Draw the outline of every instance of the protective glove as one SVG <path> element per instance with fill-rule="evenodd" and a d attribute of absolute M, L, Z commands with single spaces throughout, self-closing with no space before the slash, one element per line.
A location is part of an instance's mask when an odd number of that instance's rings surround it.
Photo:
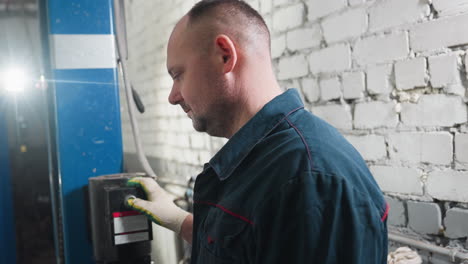
<path fill-rule="evenodd" d="M 388 254 L 387 260 L 387 264 L 421 264 L 422 260 L 418 253 L 414 251 L 407 247 L 400 247 L 395 251 Z"/>
<path fill-rule="evenodd" d="M 130 198 L 125 202 L 128 206 L 146 215 L 155 223 L 171 230 L 178 234 L 180 233 L 181 225 L 189 213 L 175 205 L 173 197 L 157 184 L 152 178 L 142 177 L 131 178 L 127 183 L 128 186 L 137 187 L 141 187 L 147 195 L 148 201 L 138 198 Z"/>

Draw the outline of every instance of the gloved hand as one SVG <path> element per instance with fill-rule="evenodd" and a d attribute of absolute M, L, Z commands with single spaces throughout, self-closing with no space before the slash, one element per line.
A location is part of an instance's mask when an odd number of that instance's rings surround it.
<path fill-rule="evenodd" d="M 387 264 L 421 264 L 422 260 L 418 253 L 414 251 L 407 247 L 401 247 L 396 250 L 397 251 L 391 252 L 389 253 L 387 259 Z"/>
<path fill-rule="evenodd" d="M 138 198 L 130 198 L 125 202 L 128 206 L 146 215 L 155 223 L 171 230 L 179 234 L 183 222 L 189 213 L 175 205 L 173 197 L 157 184 L 152 178 L 142 177 L 131 178 L 127 183 L 128 186 L 141 187 L 147 195 L 148 201 Z"/>

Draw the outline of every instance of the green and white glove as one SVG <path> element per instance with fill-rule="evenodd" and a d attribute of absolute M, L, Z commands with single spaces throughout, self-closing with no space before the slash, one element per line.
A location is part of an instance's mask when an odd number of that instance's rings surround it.
<path fill-rule="evenodd" d="M 130 179 L 127 183 L 128 186 L 137 187 L 141 187 L 146 193 L 148 200 L 144 200 L 139 198 L 129 198 L 126 202 L 128 206 L 146 215 L 155 223 L 171 230 L 178 234 L 180 233 L 181 227 L 182 224 L 189 213 L 178 207 L 174 202 L 174 198 L 162 188 L 159 185 L 154 179 L 145 177 L 137 177 Z"/>

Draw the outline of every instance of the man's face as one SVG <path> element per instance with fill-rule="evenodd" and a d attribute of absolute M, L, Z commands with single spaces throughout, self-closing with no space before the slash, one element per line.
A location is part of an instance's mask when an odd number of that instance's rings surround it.
<path fill-rule="evenodd" d="M 173 79 L 173 84 L 171 92 L 169 96 L 169 102 L 175 105 L 179 104 L 191 119 L 195 130 L 217 136 L 222 136 L 226 120 L 225 110 L 228 108 L 229 100 L 224 93 L 225 81 L 221 70 L 217 65 L 214 52 L 200 48 L 200 42 L 197 38 L 196 34 L 186 30 L 186 22 L 183 18 L 175 29 L 168 43 L 167 60 L 167 66 L 169 73 Z"/>

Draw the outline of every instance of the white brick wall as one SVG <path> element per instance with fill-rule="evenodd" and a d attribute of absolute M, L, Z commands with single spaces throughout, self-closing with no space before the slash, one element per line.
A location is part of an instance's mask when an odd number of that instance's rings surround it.
<path fill-rule="evenodd" d="M 302 89 L 302 93 L 304 94 L 306 100 L 311 103 L 316 102 L 319 98 L 320 94 L 319 93 L 319 86 L 317 80 L 312 78 L 304 78 L 302 81 L 301 85 Z"/>
<path fill-rule="evenodd" d="M 452 208 L 447 211 L 446 216 L 444 220 L 444 223 L 446 227 L 446 236 L 450 238 L 462 238 L 468 236 L 468 210 L 460 208 Z"/>
<path fill-rule="evenodd" d="M 270 0 L 260 0 L 259 2 L 260 8 L 260 12 L 264 14 L 268 14 L 272 11 L 273 5 L 272 1 Z"/>
<path fill-rule="evenodd" d="M 455 157 L 456 161 L 467 165 L 468 167 L 468 134 L 464 133 L 460 133 L 462 134 L 456 134 L 455 137 Z"/>
<path fill-rule="evenodd" d="M 346 0 L 329 0 L 325 1 L 319 0 L 309 0 L 308 2 L 307 0 L 308 12 L 308 19 L 312 21 L 316 19 L 332 13 L 341 9 L 345 7 L 347 4 Z"/>
<path fill-rule="evenodd" d="M 461 82 L 460 77 L 459 71 L 458 62 L 459 57 L 455 54 L 450 54 L 448 55 L 435 56 L 429 58 L 429 71 L 431 78 L 431 83 L 433 87 L 444 87 L 448 85 L 454 84 L 458 84 Z"/>
<path fill-rule="evenodd" d="M 355 107 L 354 118 L 354 127 L 357 129 L 367 129 L 383 127 L 391 128 L 396 126 L 398 122 L 398 118 L 397 114 L 395 110 L 395 105 L 392 101 L 388 103 L 384 102 L 375 101 L 375 102 L 362 103 L 358 103 Z"/>
<path fill-rule="evenodd" d="M 348 2 L 350 6 L 354 6 L 362 4 L 366 2 L 366 0 L 349 0 Z"/>
<path fill-rule="evenodd" d="M 468 1 L 466 0 L 449 0 L 451 1 L 443 0 L 432 0 L 433 5 L 435 10 L 437 11 L 439 16 L 446 16 L 468 12 Z"/>
<path fill-rule="evenodd" d="M 262 14 L 271 31 L 272 40 L 271 49 L 274 70 L 283 88 L 293 86 L 299 89 L 308 109 L 347 134 L 348 139 L 367 161 L 379 184 L 385 192 L 400 195 L 411 195 L 413 200 L 437 199 L 452 207 L 460 203 L 467 209 L 468 170 L 468 95 L 467 91 L 468 77 L 468 0 L 434 0 L 430 1 L 410 0 L 248 0 Z M 166 102 L 172 83 L 165 65 L 167 40 L 175 23 L 197 0 L 185 0 L 167 1 L 129 1 L 127 20 L 130 58 L 129 73 L 135 88 L 142 96 L 148 110 L 145 114 L 138 116 L 142 129 L 143 144 L 148 155 L 157 159 L 165 176 L 182 179 L 195 174 L 227 141 L 194 132 L 191 122 L 179 107 L 171 106 Z M 122 127 L 125 152 L 134 152 L 125 102 L 122 101 Z M 409 215 L 408 223 L 418 222 Z M 444 213 L 451 208 L 440 207 Z M 455 237 L 451 230 L 447 235 Z M 406 225 L 404 218 L 399 224 Z M 403 197 L 401 203 L 407 203 Z"/>
<path fill-rule="evenodd" d="M 396 160 L 415 163 L 419 163 L 423 162 L 428 163 L 444 165 L 451 165 L 453 154 L 453 141 L 451 133 L 439 132 L 441 133 L 397 133 L 389 136 L 389 143 L 391 151 L 391 157 Z"/>
<path fill-rule="evenodd" d="M 271 54 L 272 58 L 277 58 L 281 56 L 286 48 L 286 36 L 284 35 L 280 35 L 271 39 Z"/>
<path fill-rule="evenodd" d="M 384 136 L 371 135 L 359 136 L 349 135 L 345 137 L 360 153 L 366 161 L 376 161 L 382 159 L 386 157 L 387 153 Z"/>
<path fill-rule="evenodd" d="M 351 112 L 349 106 L 345 105 L 327 105 L 325 106 L 316 106 L 311 109 L 314 114 L 328 122 L 332 125 L 339 129 L 348 130 L 352 129 L 352 121 Z"/>
<path fill-rule="evenodd" d="M 424 17 L 428 16 L 430 10 L 429 6 L 426 2 L 418 0 L 384 0 L 376 2 L 369 10 L 370 30 L 375 31 L 406 24 L 422 20 Z"/>
<path fill-rule="evenodd" d="M 466 54 L 465 53 L 465 58 L 464 62 L 465 68 L 466 77 L 468 78 L 468 55 Z"/>
<path fill-rule="evenodd" d="M 304 20 L 304 14 L 305 12 L 303 3 L 298 4 L 279 9 L 273 13 L 273 29 L 277 31 L 282 31 L 294 28 L 302 24 Z"/>
<path fill-rule="evenodd" d="M 411 47 L 414 51 L 420 52 L 424 51 L 441 49 L 452 46 L 460 45 L 468 43 L 468 34 L 466 34 L 465 27 L 460 25 L 468 25 L 468 14 L 464 14 L 458 16 L 440 19 L 415 25 L 414 28 L 410 29 Z"/>
<path fill-rule="evenodd" d="M 390 166 L 370 166 L 370 170 L 375 178 L 378 184 L 383 191 L 388 192 L 406 194 L 421 195 L 423 194 L 422 187 L 422 183 L 420 179 L 422 173 L 416 169 L 410 168 Z"/>
<path fill-rule="evenodd" d="M 343 44 L 339 44 L 341 45 L 336 45 L 316 51 L 311 53 L 308 58 L 310 70 L 313 74 L 317 74 L 325 72 L 340 72 L 351 68 L 351 56 L 350 49 L 349 45 Z"/>
<path fill-rule="evenodd" d="M 354 47 L 354 57 L 356 61 L 359 65 L 364 65 L 380 63 L 385 62 L 390 62 L 397 59 L 402 59 L 407 57 L 409 52 L 408 37 L 406 33 L 397 33 L 389 35 L 374 37 L 365 38 L 358 40 Z"/>
<path fill-rule="evenodd" d="M 279 63 L 279 67 L 278 78 L 281 80 L 299 77 L 304 76 L 308 73 L 307 61 L 304 55 L 299 54 L 291 57 L 285 57 L 280 59 Z"/>
<path fill-rule="evenodd" d="M 346 99 L 354 99 L 361 98 L 365 89 L 365 77 L 363 72 L 355 72 L 351 73 L 346 73 L 342 75 L 343 97 Z"/>
<path fill-rule="evenodd" d="M 435 126 L 448 127 L 467 122 L 467 105 L 459 97 L 447 96 L 439 94 L 434 95 L 423 95 L 416 104 L 412 103 L 403 103 L 401 117 L 403 124 L 410 126 Z"/>
<path fill-rule="evenodd" d="M 426 62 L 425 58 L 417 58 L 409 60 L 402 61 L 398 61 L 395 65 L 395 70 L 396 88 L 403 90 L 411 89 L 417 87 L 422 87 L 426 86 L 427 81 L 426 74 Z"/>
<path fill-rule="evenodd" d="M 320 28 L 317 24 L 309 28 L 301 28 L 287 32 L 287 47 L 290 51 L 294 51 L 306 48 L 318 47 L 320 45 L 322 38 Z"/>
<path fill-rule="evenodd" d="M 392 86 L 390 82 L 390 76 L 392 72 L 392 65 L 387 64 L 383 65 L 375 66 L 367 68 L 367 91 L 371 94 L 390 94 L 392 90 Z"/>
<path fill-rule="evenodd" d="M 442 215 L 440 207 L 436 203 L 432 203 L 412 201 L 408 201 L 407 205 L 408 209 L 408 215 L 409 221 L 408 226 L 415 231 L 422 234 L 439 234 L 442 230 Z"/>
<path fill-rule="evenodd" d="M 328 79 L 324 79 L 320 81 L 320 90 L 321 100 L 327 101 L 328 100 L 335 99 L 339 99 L 341 96 L 341 84 L 338 78 L 334 78 Z"/>
<path fill-rule="evenodd" d="M 428 177 L 426 186 L 427 188 L 427 192 L 431 197 L 442 200 L 456 201 L 460 202 L 464 202 L 468 201 L 468 172 L 462 172 L 450 170 L 446 170 L 442 171 L 435 171 L 429 174 Z"/>
<path fill-rule="evenodd" d="M 322 26 L 325 39 L 328 43 L 330 43 L 342 40 L 349 38 L 357 37 L 361 35 L 366 32 L 367 28 L 367 14 L 364 8 L 357 9 L 352 9 L 343 13 L 323 19 Z M 343 25 L 346 25 L 346 30 L 343 30 Z"/>

